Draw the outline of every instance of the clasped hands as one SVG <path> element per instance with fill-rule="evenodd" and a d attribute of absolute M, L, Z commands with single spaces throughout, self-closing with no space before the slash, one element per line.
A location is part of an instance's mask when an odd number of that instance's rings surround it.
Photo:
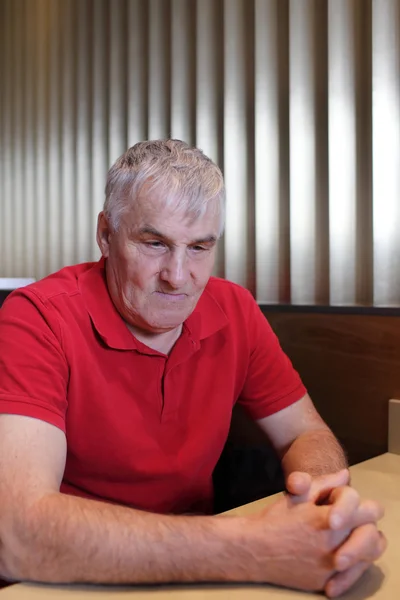
<path fill-rule="evenodd" d="M 336 597 L 348 590 L 360 577 L 369 566 L 383 554 L 387 544 L 385 537 L 377 528 L 377 522 L 382 518 L 384 513 L 383 508 L 379 503 L 371 500 L 362 500 L 356 490 L 349 486 L 349 473 L 347 469 L 336 473 L 313 478 L 305 472 L 294 472 L 289 475 L 286 482 L 287 494 L 284 499 L 288 507 L 294 507 L 300 504 L 311 504 L 320 506 L 323 511 L 321 527 L 325 527 L 329 534 L 327 539 L 328 549 L 332 550 L 325 555 L 331 557 L 331 563 L 328 567 L 325 574 L 326 579 L 322 587 L 328 597 Z"/>

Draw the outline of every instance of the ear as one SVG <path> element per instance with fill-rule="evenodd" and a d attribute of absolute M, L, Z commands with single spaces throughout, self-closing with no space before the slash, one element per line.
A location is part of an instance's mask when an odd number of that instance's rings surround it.
<path fill-rule="evenodd" d="M 104 258 L 108 258 L 109 254 L 109 249 L 110 239 L 111 233 L 109 224 L 106 216 L 103 211 L 98 214 L 96 239 L 102 255 Z"/>

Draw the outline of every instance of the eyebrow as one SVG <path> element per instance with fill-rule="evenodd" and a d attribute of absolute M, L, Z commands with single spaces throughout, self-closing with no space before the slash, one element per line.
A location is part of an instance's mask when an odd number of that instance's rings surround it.
<path fill-rule="evenodd" d="M 153 227 L 149 225 L 145 225 L 139 229 L 138 234 L 147 234 L 152 235 L 156 237 L 161 238 L 171 243 L 172 243 L 172 240 L 162 233 Z M 211 244 L 216 242 L 217 238 L 214 234 L 210 234 L 204 237 L 194 240 L 190 242 L 191 245 L 202 244 Z"/>

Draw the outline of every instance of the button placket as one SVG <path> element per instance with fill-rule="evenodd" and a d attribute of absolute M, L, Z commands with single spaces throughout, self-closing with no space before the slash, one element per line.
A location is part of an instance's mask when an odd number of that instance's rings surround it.
<path fill-rule="evenodd" d="M 172 373 L 177 367 L 181 367 L 183 363 L 186 363 L 200 348 L 200 343 L 186 335 L 185 337 L 180 339 L 178 343 L 180 342 L 179 347 L 175 347 L 173 351 L 166 362 L 163 377 L 162 387 L 164 404 L 163 405 L 162 417 L 161 419 L 163 423 L 174 420 L 178 410 L 180 398 L 177 390 L 170 381 Z"/>
<path fill-rule="evenodd" d="M 167 362 L 167 358 L 161 357 L 160 362 L 158 374 L 158 383 L 157 387 L 159 395 L 160 405 L 160 423 L 163 419 L 163 415 L 165 410 L 165 402 L 164 385 L 165 377 Z"/>

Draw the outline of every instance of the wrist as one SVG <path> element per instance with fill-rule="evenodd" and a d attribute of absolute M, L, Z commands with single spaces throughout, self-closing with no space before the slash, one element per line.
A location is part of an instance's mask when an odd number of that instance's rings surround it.
<path fill-rule="evenodd" d="M 266 513 L 262 518 L 258 515 L 243 517 L 217 517 L 218 521 L 217 526 L 218 536 L 222 544 L 222 550 L 220 555 L 223 559 L 222 572 L 222 579 L 226 581 L 245 582 L 274 583 L 272 562 L 274 553 L 273 549 L 274 545 L 278 551 L 279 538 L 274 535 L 273 527 L 269 527 L 269 519 Z"/>

